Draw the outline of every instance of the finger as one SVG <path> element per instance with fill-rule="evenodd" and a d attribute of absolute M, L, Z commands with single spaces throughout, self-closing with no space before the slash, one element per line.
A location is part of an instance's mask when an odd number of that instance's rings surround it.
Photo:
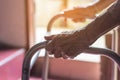
<path fill-rule="evenodd" d="M 94 16 L 90 16 L 87 18 L 91 19 L 95 19 L 96 18 L 95 14 Z"/>
<path fill-rule="evenodd" d="M 80 54 L 80 52 L 81 54 L 83 50 L 78 48 L 74 48 L 70 49 L 67 55 L 71 58 L 73 58 Z"/>
<path fill-rule="evenodd" d="M 66 59 L 70 57 L 68 56 L 63 52 L 61 52 L 61 54 L 63 58 L 64 59 Z"/>
<path fill-rule="evenodd" d="M 94 14 L 85 14 L 87 15 L 83 15 L 87 18 L 92 19 L 96 18 L 96 15 Z"/>
<path fill-rule="evenodd" d="M 54 56 L 57 58 L 62 57 L 61 53 L 61 49 L 59 47 L 55 49 Z"/>
<path fill-rule="evenodd" d="M 87 20 L 84 18 L 77 18 L 75 19 L 71 19 L 75 22 L 85 22 Z"/>
<path fill-rule="evenodd" d="M 51 53 L 52 53 L 54 49 L 53 42 L 49 41 L 46 46 L 45 48 L 46 50 L 47 51 Z"/>
<path fill-rule="evenodd" d="M 47 50 L 48 54 L 52 55 L 53 54 L 52 51 L 48 51 Z"/>
<path fill-rule="evenodd" d="M 58 54 L 54 54 L 55 59 L 56 58 L 58 58 L 62 57 L 61 54 L 57 53 Z"/>
<path fill-rule="evenodd" d="M 52 35 L 48 36 L 43 37 L 47 40 L 51 40 L 57 35 Z"/>
<path fill-rule="evenodd" d="M 48 54 L 52 55 L 55 54 L 55 51 L 52 47 L 52 49 L 48 51 L 47 49 Z"/>

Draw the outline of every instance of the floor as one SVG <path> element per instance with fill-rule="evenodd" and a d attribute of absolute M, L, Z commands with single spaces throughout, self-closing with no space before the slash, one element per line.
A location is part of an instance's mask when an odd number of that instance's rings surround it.
<path fill-rule="evenodd" d="M 24 49 L 9 49 L 11 50 L 0 51 L 0 80 L 17 80 L 21 77 L 22 65 L 24 54 Z"/>
<path fill-rule="evenodd" d="M 0 51 L 0 80 L 21 80 L 21 76 L 22 66 L 24 56 L 25 50 L 23 49 L 9 49 L 11 50 Z M 41 80 L 43 79 L 31 77 L 30 80 Z M 50 79 L 48 80 L 52 80 L 54 79 Z M 54 72 L 54 67 L 53 70 Z"/>
<path fill-rule="evenodd" d="M 22 65 L 24 57 L 25 50 L 23 49 L 11 49 L 7 50 L 4 50 L 0 51 L 0 80 L 21 80 L 22 69 Z M 30 77 L 30 80 L 43 80 L 39 78 L 38 78 Z M 52 80 L 51 78 L 50 80 Z"/>

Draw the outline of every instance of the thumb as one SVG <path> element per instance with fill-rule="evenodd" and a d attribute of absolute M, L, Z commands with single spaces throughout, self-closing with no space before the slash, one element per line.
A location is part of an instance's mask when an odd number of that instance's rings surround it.
<path fill-rule="evenodd" d="M 54 35 L 49 35 L 51 36 L 45 36 L 45 38 L 44 36 L 45 40 L 51 40 L 56 36 Z"/>

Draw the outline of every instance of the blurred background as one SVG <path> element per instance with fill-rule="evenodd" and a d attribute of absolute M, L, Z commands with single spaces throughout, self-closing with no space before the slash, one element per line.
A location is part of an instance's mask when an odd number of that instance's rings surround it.
<path fill-rule="evenodd" d="M 47 27 L 48 23 L 52 18 L 53 17 L 59 13 L 67 9 L 71 9 L 76 6 L 78 6 L 85 7 L 96 3 L 100 0 L 0 0 L 0 80 L 21 80 L 21 76 L 22 66 L 23 61 L 26 51 L 32 47 L 34 45 L 40 42 L 44 41 L 44 37 L 46 34 Z M 59 80 L 63 80 L 64 77 L 67 78 L 71 76 L 71 79 L 68 80 L 113 80 L 113 76 L 116 75 L 118 76 L 119 74 L 117 70 L 114 66 L 114 63 L 107 58 L 99 55 L 93 55 L 84 53 L 82 54 L 77 56 L 75 59 L 68 61 L 60 59 L 55 59 L 51 61 L 50 68 L 50 73 L 56 76 L 62 76 Z M 62 17 L 58 19 L 57 19 L 52 26 L 52 34 L 57 34 L 64 31 L 69 31 L 84 27 L 88 24 L 94 20 L 88 19 L 82 23 L 81 22 L 77 23 L 74 22 L 70 19 L 66 19 Z M 98 39 L 92 46 L 96 47 L 107 48 L 116 50 L 116 48 L 119 48 L 117 43 L 115 42 L 120 40 L 118 36 L 116 39 L 116 34 L 118 34 L 119 29 L 114 29 L 116 30 L 111 31 Z M 43 57 L 45 53 L 43 49 L 39 57 Z M 32 76 L 31 80 L 37 80 L 39 79 L 35 77 L 37 76 Z M 70 70 L 68 74 L 67 72 L 69 71 L 64 71 L 68 68 L 69 68 L 68 70 Z M 37 71 L 38 68 L 34 69 L 32 69 Z M 57 64 L 61 63 L 61 65 Z M 57 78 L 57 79 L 54 80 L 58 80 L 58 77 Z M 37 66 L 37 65 L 38 64 L 34 65 Z"/>

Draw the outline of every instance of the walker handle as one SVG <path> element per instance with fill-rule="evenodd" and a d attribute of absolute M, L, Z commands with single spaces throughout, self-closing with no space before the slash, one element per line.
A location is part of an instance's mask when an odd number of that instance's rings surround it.
<path fill-rule="evenodd" d="M 38 50 L 45 48 L 45 47 L 47 43 L 47 41 L 46 41 L 39 43 L 35 45 L 27 51 L 27 52 L 24 58 L 22 69 L 22 80 L 29 80 L 30 72 L 30 65 L 32 57 L 33 57 Z"/>

